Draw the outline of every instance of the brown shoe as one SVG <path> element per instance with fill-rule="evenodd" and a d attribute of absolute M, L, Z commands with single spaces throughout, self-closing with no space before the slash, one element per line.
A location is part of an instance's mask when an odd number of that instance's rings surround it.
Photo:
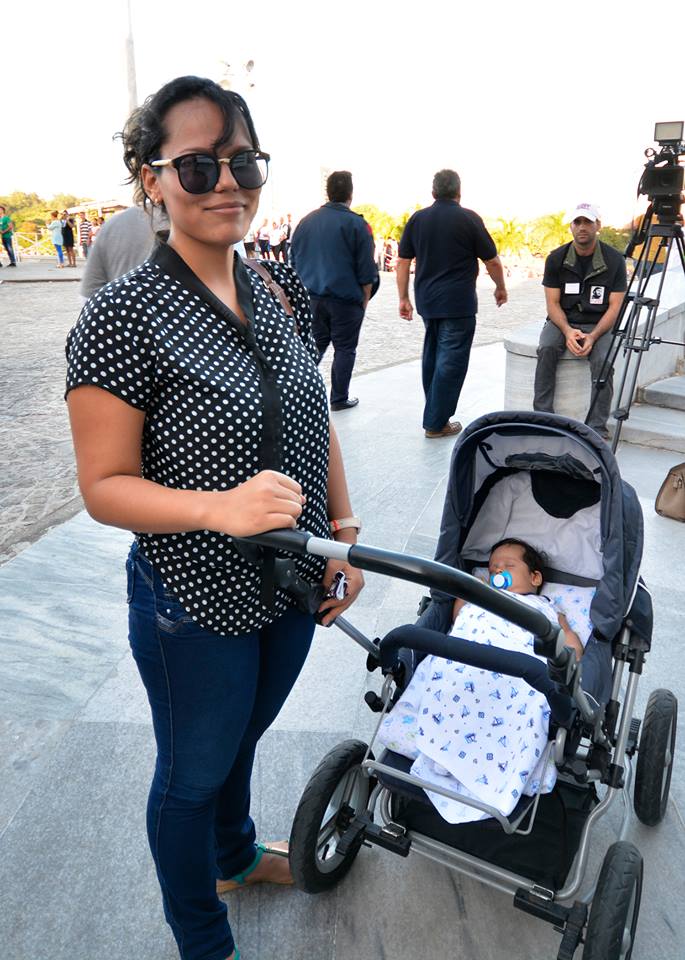
<path fill-rule="evenodd" d="M 462 428 L 462 424 L 457 421 L 448 421 L 441 431 L 433 431 L 425 430 L 425 437 L 430 438 L 438 438 L 455 436 L 461 432 Z"/>
<path fill-rule="evenodd" d="M 217 879 L 216 886 L 217 894 L 221 895 L 243 887 L 263 882 L 274 883 L 284 885 L 293 885 L 293 880 L 287 868 L 288 846 L 287 841 L 279 841 L 268 844 L 257 843 L 255 858 L 250 866 L 240 874 L 226 880 Z M 275 870 L 273 862 L 269 863 L 269 859 L 262 859 L 264 856 L 280 858 L 281 862 Z M 286 869 L 282 868 L 282 860 L 286 860 Z"/>

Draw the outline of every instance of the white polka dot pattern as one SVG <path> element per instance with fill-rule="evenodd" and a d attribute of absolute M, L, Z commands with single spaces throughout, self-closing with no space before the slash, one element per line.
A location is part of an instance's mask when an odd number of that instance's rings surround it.
<path fill-rule="evenodd" d="M 242 337 L 227 320 L 153 261 L 149 261 L 105 287 L 87 302 L 67 341 L 67 391 L 86 383 L 103 388 L 146 413 L 142 447 L 142 476 L 170 488 L 216 491 L 230 489 L 258 473 L 258 455 L 263 424 L 259 372 L 255 359 Z M 254 326 L 257 343 L 275 372 L 281 397 L 283 426 L 281 470 L 301 483 L 307 501 L 298 526 L 319 536 L 329 537 L 327 512 L 328 416 L 325 386 L 316 365 L 318 355 L 311 332 L 309 298 L 293 269 L 271 262 L 267 268 L 287 293 L 298 323 L 299 337 L 292 321 L 257 276 L 248 270 L 254 306 Z M 276 620 L 294 601 L 279 590 L 273 610 L 260 603 L 261 570 L 238 555 L 229 536 L 205 530 L 188 533 L 136 535 L 144 554 L 157 567 L 167 588 L 202 626 L 218 634 L 238 635 Z M 320 580 L 325 562 L 316 557 L 298 557 L 299 575 L 312 582 Z"/>

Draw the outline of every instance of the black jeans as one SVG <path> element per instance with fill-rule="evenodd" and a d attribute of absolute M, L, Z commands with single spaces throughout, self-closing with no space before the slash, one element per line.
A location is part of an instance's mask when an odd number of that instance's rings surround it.
<path fill-rule="evenodd" d="M 340 403 L 348 399 L 350 381 L 355 363 L 357 346 L 364 314 L 364 309 L 361 303 L 357 304 L 338 300 L 328 297 L 320 297 L 310 294 L 313 316 L 312 330 L 321 360 L 331 342 L 334 348 L 334 356 L 331 373 L 331 403 Z"/>

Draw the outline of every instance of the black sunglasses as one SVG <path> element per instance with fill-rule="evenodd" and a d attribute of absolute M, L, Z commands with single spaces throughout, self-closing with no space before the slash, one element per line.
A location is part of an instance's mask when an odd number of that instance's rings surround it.
<path fill-rule="evenodd" d="M 264 185 L 268 176 L 269 154 L 253 150 L 240 151 L 229 158 L 218 158 L 211 154 L 197 153 L 183 155 L 173 159 L 161 159 L 150 162 L 152 167 L 173 166 L 177 171 L 181 188 L 192 194 L 204 194 L 214 189 L 220 178 L 220 164 L 227 164 L 232 175 L 238 185 L 244 189 L 257 189 Z"/>

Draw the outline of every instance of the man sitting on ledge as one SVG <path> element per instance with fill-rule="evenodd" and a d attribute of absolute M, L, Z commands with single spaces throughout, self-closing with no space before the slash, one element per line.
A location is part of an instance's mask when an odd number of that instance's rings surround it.
<path fill-rule="evenodd" d="M 598 210 L 588 203 L 580 203 L 571 215 L 570 226 L 573 240 L 551 252 L 546 259 L 543 279 L 548 317 L 542 330 L 538 347 L 534 391 L 534 410 L 553 412 L 557 363 L 567 348 L 572 354 L 589 360 L 594 388 L 611 345 L 611 332 L 620 308 L 627 285 L 625 260 L 615 249 L 597 239 L 601 225 Z M 607 425 L 613 392 L 613 369 L 605 372 L 606 384 L 597 397 L 589 425 L 605 439 L 609 438 Z"/>

